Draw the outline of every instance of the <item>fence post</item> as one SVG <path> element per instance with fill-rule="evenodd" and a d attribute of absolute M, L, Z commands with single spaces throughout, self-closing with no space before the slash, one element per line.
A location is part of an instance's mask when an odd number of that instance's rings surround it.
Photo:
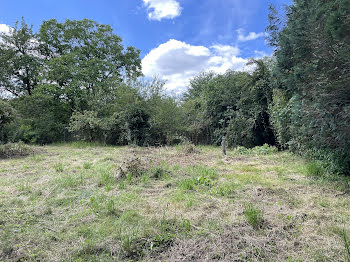
<path fill-rule="evenodd" d="M 225 157 L 226 153 L 226 139 L 224 135 L 222 138 L 221 146 L 222 144 L 222 152 Z"/>

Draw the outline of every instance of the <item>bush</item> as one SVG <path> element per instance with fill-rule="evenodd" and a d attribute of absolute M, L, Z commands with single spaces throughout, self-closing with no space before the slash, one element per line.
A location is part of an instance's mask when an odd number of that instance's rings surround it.
<path fill-rule="evenodd" d="M 2 141 L 6 141 L 7 139 L 6 135 L 5 126 L 9 124 L 15 119 L 16 113 L 15 109 L 7 102 L 3 100 L 0 99 L 0 142 Z"/>
<path fill-rule="evenodd" d="M 278 149 L 276 147 L 268 145 L 269 144 L 265 144 L 262 146 L 257 146 L 252 149 L 252 152 L 257 155 L 266 155 L 273 154 L 278 152 Z"/>
<path fill-rule="evenodd" d="M 10 141 L 23 141 L 29 143 L 33 143 L 44 144 L 66 140 L 67 136 L 66 126 L 67 126 L 70 113 L 65 103 L 61 103 L 59 100 L 43 94 L 33 94 L 35 95 L 22 97 L 11 100 L 11 104 L 17 111 L 19 115 L 18 119 L 9 127 L 8 134 Z"/>
<path fill-rule="evenodd" d="M 8 158 L 22 156 L 26 156 L 30 154 L 31 150 L 29 146 L 21 142 L 17 143 L 10 143 L 2 145 L 0 145 L 0 158 Z"/>

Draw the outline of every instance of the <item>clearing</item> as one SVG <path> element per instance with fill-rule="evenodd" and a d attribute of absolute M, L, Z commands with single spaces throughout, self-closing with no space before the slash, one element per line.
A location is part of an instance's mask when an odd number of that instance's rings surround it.
<path fill-rule="evenodd" d="M 164 147 L 160 148 L 106 147 L 75 143 L 54 146 L 34 147 L 36 154 L 21 158 L 0 160 L 0 261 L 214 261 L 347 261 L 346 242 L 350 232 L 350 195 L 345 191 L 350 179 L 338 177 L 332 180 L 313 176 L 319 170 L 302 159 L 288 152 L 277 152 L 272 148 L 264 146 L 249 150 L 241 148 L 229 151 L 227 157 L 221 156 L 220 147 Z"/>

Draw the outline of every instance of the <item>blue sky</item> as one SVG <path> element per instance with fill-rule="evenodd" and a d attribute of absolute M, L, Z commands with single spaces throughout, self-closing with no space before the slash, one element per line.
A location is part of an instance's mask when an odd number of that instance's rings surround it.
<path fill-rule="evenodd" d="M 122 37 L 124 45 L 132 45 L 141 50 L 141 57 L 143 61 L 143 71 L 146 77 L 158 76 L 167 81 L 166 88 L 171 91 L 178 92 L 184 90 L 190 78 L 202 71 L 209 70 L 219 73 L 224 73 L 227 69 L 246 70 L 245 64 L 248 57 L 259 57 L 270 54 L 271 50 L 264 41 L 264 30 L 267 25 L 268 5 L 272 3 L 280 7 L 291 2 L 291 0 L 149 0 L 1 0 L 0 23 L 0 30 L 6 26 L 11 26 L 23 16 L 28 24 L 33 24 L 35 31 L 39 28 L 43 20 L 54 18 L 62 22 L 66 19 L 79 19 L 88 18 L 104 24 L 110 24 L 118 35 Z"/>

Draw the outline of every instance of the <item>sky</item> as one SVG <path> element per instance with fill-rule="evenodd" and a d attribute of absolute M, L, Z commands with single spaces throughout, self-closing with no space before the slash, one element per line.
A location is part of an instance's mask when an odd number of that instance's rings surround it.
<path fill-rule="evenodd" d="M 291 0 L 0 0 L 0 31 L 5 31 L 23 16 L 26 22 L 33 25 L 34 31 L 38 30 L 43 21 L 54 18 L 61 22 L 66 19 L 77 20 L 87 18 L 102 24 L 108 24 L 112 26 L 115 33 L 123 39 L 124 46 L 134 46 L 141 51 L 143 73 L 146 78 L 158 77 L 166 81 L 165 87 L 169 92 L 180 93 L 186 90 L 190 79 L 204 71 L 212 71 L 216 73 L 223 73 L 230 69 L 239 71 L 247 70 L 246 64 L 249 58 L 260 58 L 267 55 L 271 55 L 271 49 L 265 41 L 265 29 L 268 24 L 268 4 L 274 4 L 280 8 L 291 3 Z"/>

